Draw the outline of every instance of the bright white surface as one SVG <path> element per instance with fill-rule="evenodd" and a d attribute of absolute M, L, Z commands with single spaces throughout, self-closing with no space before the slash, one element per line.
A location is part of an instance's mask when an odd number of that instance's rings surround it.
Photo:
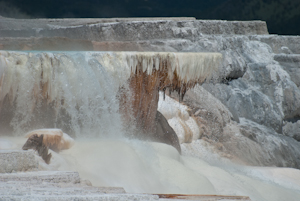
<path fill-rule="evenodd" d="M 297 200 L 300 195 L 300 186 L 297 179 L 300 175 L 300 171 L 295 169 L 285 169 L 275 168 L 270 170 L 262 168 L 254 168 L 234 165 L 230 163 L 225 163 L 221 162 L 213 165 L 203 159 L 186 156 L 180 156 L 176 150 L 172 147 L 161 143 L 149 143 L 140 141 L 116 140 L 78 140 L 74 147 L 59 154 L 67 162 L 58 169 L 65 170 L 74 170 L 79 171 L 81 178 L 88 179 L 96 186 L 123 186 L 126 192 L 135 193 L 172 193 L 195 194 L 214 194 L 237 195 L 245 195 L 250 196 L 252 200 L 263 201 Z M 286 185 L 287 181 L 294 182 L 294 186 Z M 285 174 L 279 173 L 283 171 L 287 172 Z"/>
<path fill-rule="evenodd" d="M 69 117 L 68 126 L 78 135 L 83 132 L 94 132 L 100 129 L 107 133 L 101 125 L 115 127 L 111 123 L 110 119 L 115 119 L 120 118 L 118 111 L 119 105 L 116 97 L 119 91 L 120 86 L 124 87 L 131 73 L 135 73 L 137 67 L 142 68 L 142 71 L 151 74 L 154 69 L 167 71 L 169 78 L 172 79 L 175 72 L 179 77 L 179 81 L 187 83 L 187 82 L 202 81 L 210 76 L 212 72 L 216 70 L 223 56 L 218 53 L 185 53 L 163 52 L 29 52 L 7 51 L 0 51 L 0 102 L 8 96 L 11 104 L 15 101 L 14 113 L 11 124 L 17 134 L 21 135 L 23 130 L 33 129 L 26 127 L 32 119 L 37 108 L 42 105 L 42 100 L 47 101 L 47 104 L 52 104 L 55 111 L 52 118 L 58 118 L 56 115 L 63 110 Z"/>
<path fill-rule="evenodd" d="M 121 139 L 116 140 L 110 139 L 78 139 L 72 148 L 58 153 L 52 152 L 53 156 L 49 165 L 43 164 L 44 163 L 41 159 L 39 170 L 53 170 L 78 171 L 81 178 L 90 180 L 94 186 L 122 186 L 128 193 L 171 193 L 194 194 L 210 194 L 241 195 L 250 196 L 251 200 L 256 201 L 279 201 L 284 200 L 297 201 L 300 195 L 300 170 L 289 168 L 266 168 L 239 166 L 221 160 L 215 161 L 210 161 L 214 157 L 208 150 L 202 158 L 196 158 L 189 156 L 180 156 L 175 148 L 161 143 L 150 143 L 142 141 Z M 23 138 L 6 138 L 10 144 L 18 145 Z"/>
<path fill-rule="evenodd" d="M 200 138 L 200 132 L 199 127 L 197 123 L 193 117 L 189 116 L 188 107 L 171 98 L 167 95 L 165 95 L 165 101 L 163 98 L 163 92 L 160 92 L 159 94 L 158 111 L 161 112 L 168 121 L 169 125 L 173 128 L 178 137 L 181 144 L 184 143 L 188 143 L 192 141 L 192 140 L 196 140 Z"/>

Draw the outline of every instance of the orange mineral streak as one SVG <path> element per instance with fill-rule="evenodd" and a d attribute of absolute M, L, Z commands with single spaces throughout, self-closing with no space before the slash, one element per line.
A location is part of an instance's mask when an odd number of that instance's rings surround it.
<path fill-rule="evenodd" d="M 143 66 L 142 62 L 137 63 L 136 70 L 135 72 L 132 72 L 129 80 L 129 84 L 132 94 L 131 99 L 127 101 L 128 97 L 124 94 L 122 95 L 122 99 L 120 108 L 132 108 L 133 115 L 135 119 L 138 128 L 142 129 L 145 132 L 155 132 L 155 118 L 158 106 L 159 91 L 164 91 L 164 93 L 167 88 L 171 91 L 177 91 L 179 95 L 179 100 L 182 100 L 185 93 L 189 89 L 195 86 L 195 84 L 204 82 L 204 79 L 192 80 L 186 82 L 183 80 L 179 79 L 176 71 L 170 71 L 170 57 L 160 58 L 159 68 L 155 66 L 155 62 L 153 60 L 153 67 L 151 75 L 146 71 L 143 72 Z M 126 113 L 130 110 L 123 109 L 119 109 Z M 130 116 L 129 114 L 125 115 L 126 119 Z"/>
<path fill-rule="evenodd" d="M 120 111 L 123 115 L 126 122 L 136 121 L 138 127 L 146 131 L 155 132 L 154 124 L 158 103 L 159 91 L 177 91 L 179 95 L 179 101 L 183 100 L 184 93 L 198 83 L 201 84 L 217 69 L 223 55 L 216 53 L 186 53 L 164 52 L 89 52 L 87 53 L 79 53 L 87 59 L 91 58 L 95 59 L 110 72 L 115 76 L 118 76 L 120 81 L 119 86 Z M 14 52 L 0 51 L 0 113 L 4 101 L 14 106 L 17 96 L 24 95 L 22 101 L 28 101 L 28 109 L 24 103 L 21 107 L 27 109 L 29 114 L 32 114 L 37 104 L 44 103 L 53 105 L 55 113 L 66 104 L 71 104 L 74 102 L 65 103 L 62 85 L 68 83 L 70 87 L 70 94 L 75 98 L 76 104 L 80 104 L 81 99 L 76 100 L 77 93 L 76 88 L 72 89 L 80 79 L 77 70 L 82 68 L 78 63 L 71 53 L 48 53 Z M 122 90 L 122 85 L 127 79 L 131 93 L 129 95 Z M 82 65 L 90 65 L 88 61 Z M 23 117 L 27 111 L 22 113 Z M 59 75 L 64 72 L 64 76 Z"/>
<path fill-rule="evenodd" d="M 135 118 L 137 123 L 137 126 L 145 131 L 150 131 L 154 132 L 154 122 L 156 114 L 158 104 L 158 100 L 159 96 L 158 92 L 160 81 L 158 76 L 159 72 L 155 70 L 150 76 L 146 72 L 142 72 L 138 68 L 138 73 L 132 74 L 130 78 L 129 83 L 132 94 L 131 101 L 127 101 L 132 104 L 131 105 L 133 112 Z"/>
<path fill-rule="evenodd" d="M 40 135 L 44 135 L 43 138 L 43 142 L 45 145 L 46 146 L 54 151 L 58 152 L 62 150 L 68 149 L 73 146 L 74 143 L 73 140 L 68 140 L 68 138 L 65 138 L 64 133 L 59 129 L 41 129 L 39 130 L 34 130 L 29 132 L 25 135 L 26 139 L 35 134 L 39 137 Z"/>

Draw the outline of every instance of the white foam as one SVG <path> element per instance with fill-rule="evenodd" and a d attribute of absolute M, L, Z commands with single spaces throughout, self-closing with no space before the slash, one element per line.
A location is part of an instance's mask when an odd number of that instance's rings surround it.
<path fill-rule="evenodd" d="M 67 115 L 68 121 L 60 124 L 66 124 L 78 135 L 87 131 L 93 133 L 100 129 L 105 133 L 110 133 L 104 128 L 112 123 L 109 119 L 117 119 L 121 117 L 118 113 L 119 105 L 116 97 L 120 86 L 125 85 L 131 74 L 136 72 L 137 68 L 141 68 L 143 72 L 151 74 L 154 69 L 168 72 L 169 79 L 172 80 L 175 74 L 178 76 L 181 83 L 195 82 L 201 82 L 211 74 L 219 65 L 222 55 L 218 53 L 183 53 L 161 52 L 32 52 L 0 51 L 0 101 L 3 101 L 5 97 L 9 97 L 10 104 L 15 104 L 14 111 L 14 115 L 11 123 L 16 133 L 23 134 L 22 131 L 31 129 L 26 127 L 31 121 L 38 122 L 34 119 L 34 113 L 38 107 L 42 107 L 43 101 L 47 100 L 47 104 L 51 106 L 55 112 L 53 119 L 58 122 L 62 119 L 59 115 L 62 111 Z M 37 127 L 46 127 L 45 122 L 44 124 Z M 184 117 L 189 117 L 185 113 Z M 114 124 L 109 127 L 115 127 Z"/>
<path fill-rule="evenodd" d="M 0 137 L 0 150 L 14 149 L 16 147 L 14 143 L 6 139 L 1 139 Z"/>
<path fill-rule="evenodd" d="M 60 167 L 56 161 L 56 167 L 61 170 L 69 170 L 78 171 L 80 175 L 83 179 L 89 179 L 94 186 L 122 186 L 128 193 L 163 193 L 186 194 L 204 194 L 233 195 L 250 196 L 251 200 L 256 201 L 274 201 L 289 200 L 296 201 L 300 195 L 300 191 L 294 188 L 280 184 L 286 179 L 293 180 L 292 174 L 297 176 L 294 179 L 294 185 L 299 185 L 297 179 L 300 174 L 300 170 L 290 169 L 283 170 L 291 173 L 279 174 L 275 173 L 271 175 L 267 172 L 259 168 L 249 168 L 228 163 L 219 162 L 213 165 L 202 158 L 196 158 L 189 156 L 180 156 L 176 150 L 172 147 L 161 143 L 151 143 L 134 140 L 101 140 L 97 139 L 89 140 L 81 140 L 77 141 L 75 146 L 68 150 L 64 151 L 60 154 L 65 160 Z M 259 172 L 265 177 L 256 177 L 248 173 Z M 265 178 L 273 179 L 276 178 L 276 183 Z M 206 160 L 210 158 L 208 153 Z M 273 168 L 277 170 L 280 168 Z"/>

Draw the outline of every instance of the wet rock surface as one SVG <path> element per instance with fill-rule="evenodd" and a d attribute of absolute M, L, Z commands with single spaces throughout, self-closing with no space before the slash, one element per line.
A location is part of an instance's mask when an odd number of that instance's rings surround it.
<path fill-rule="evenodd" d="M 238 126 L 240 130 L 233 134 L 229 134 L 228 129 L 224 136 L 223 144 L 231 154 L 236 156 L 240 159 L 246 163 L 253 165 L 264 166 L 268 166 L 287 167 L 300 168 L 300 161 L 298 156 L 300 144 L 295 140 L 293 138 L 287 137 L 277 133 L 272 129 L 261 125 L 246 119 L 241 118 L 241 122 Z M 231 139 L 226 139 L 227 136 Z"/>
<path fill-rule="evenodd" d="M 295 122 L 285 122 L 285 125 L 283 127 L 283 134 L 289 137 L 293 138 L 298 141 L 300 141 L 300 122 L 299 120 Z"/>
<path fill-rule="evenodd" d="M 44 135 L 37 136 L 39 135 L 35 134 L 31 136 L 30 136 L 22 148 L 23 150 L 27 150 L 32 149 L 37 151 L 38 153 L 47 164 L 49 164 L 51 159 L 51 154 L 52 153 L 48 154 L 48 150 L 49 150 L 47 146 L 43 143 L 43 139 Z"/>
<path fill-rule="evenodd" d="M 200 33 L 207 34 L 237 34 L 241 35 L 268 34 L 266 23 L 262 21 L 240 21 L 206 20 L 196 20 L 193 18 L 144 18 L 128 19 L 124 18 L 116 19 L 61 19 L 48 19 L 18 20 L 10 18 L 1 18 L 1 22 L 0 32 L 2 37 L 55 37 L 67 36 L 73 39 L 82 39 L 106 41 L 112 41 L 119 40 L 123 41 L 160 39 L 174 38 L 191 38 Z"/>
<path fill-rule="evenodd" d="M 297 140 L 300 132 L 297 122 L 300 116 L 299 61 L 300 49 L 300 36 L 289 36 L 269 35 L 265 22 L 257 21 L 248 22 L 195 20 L 194 18 L 158 19 L 112 19 L 58 20 L 54 19 L 38 20 L 18 20 L 1 18 L 0 35 L 0 49 L 17 50 L 73 50 L 122 51 L 146 51 L 199 52 L 220 52 L 223 56 L 223 60 L 218 72 L 213 75 L 213 81 L 205 83 L 199 92 L 187 92 L 184 102 L 191 108 L 191 116 L 196 116 L 201 124 L 201 136 L 222 149 L 233 155 L 236 159 L 252 165 L 274 165 L 300 168 L 298 160 L 300 156 Z M 207 100 L 198 99 L 203 94 L 207 94 Z"/>
<path fill-rule="evenodd" d="M 158 200 L 158 196 L 154 195 L 138 194 L 126 194 L 123 188 L 115 187 L 93 187 L 80 180 L 79 174 L 76 172 L 52 171 L 40 171 L 36 172 L 17 173 L 5 174 L 0 174 L 0 199 L 3 200 Z"/>
<path fill-rule="evenodd" d="M 8 173 L 22 171 L 28 171 L 37 170 L 38 168 L 38 162 L 35 157 L 34 151 L 10 150 L 0 150 L 0 173 Z"/>
<path fill-rule="evenodd" d="M 150 139 L 153 141 L 155 141 L 165 143 L 170 145 L 176 148 L 179 153 L 181 153 L 181 149 L 178 137 L 173 129 L 168 123 L 167 119 L 158 111 L 157 111 L 155 119 L 156 129 L 156 131 Z"/>

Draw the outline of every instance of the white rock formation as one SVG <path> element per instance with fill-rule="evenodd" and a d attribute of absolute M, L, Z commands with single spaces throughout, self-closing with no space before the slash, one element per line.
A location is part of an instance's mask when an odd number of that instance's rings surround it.
<path fill-rule="evenodd" d="M 33 151 L 9 150 L 11 149 L 5 150 L 1 150 L 0 148 L 0 173 L 9 173 L 23 171 L 33 171 L 38 169 L 38 162 Z"/>
<path fill-rule="evenodd" d="M 287 36 L 269 35 L 265 22 L 204 21 L 192 19 L 160 19 L 143 21 L 135 19 L 131 20 L 108 19 L 104 20 L 91 19 L 79 20 L 32 20 L 22 21 L 1 18 L 0 33 L 0 48 L 12 50 L 72 50 L 76 49 L 87 50 L 111 50 L 193 52 L 220 52 L 224 58 L 217 74 L 212 75 L 216 82 L 206 84 L 187 93 L 183 102 L 189 107 L 191 111 L 182 112 L 181 107 L 171 103 L 177 108 L 173 111 L 166 106 L 162 109 L 170 123 L 174 127 L 182 142 L 191 142 L 182 144 L 184 154 L 188 154 L 202 156 L 204 148 L 211 145 L 226 157 L 244 164 L 266 166 L 280 166 L 300 168 L 298 135 L 298 122 L 300 114 L 299 70 L 300 36 Z M 298 178 L 297 170 L 293 169 L 246 170 L 246 174 L 238 174 L 235 167 L 213 167 L 202 162 L 197 162 L 184 158 L 183 163 L 189 170 L 198 171 L 201 166 L 201 174 L 205 173 L 215 188 L 225 193 L 250 192 L 252 200 L 297 200 L 299 196 L 298 183 L 290 178 Z M 176 167 L 184 169 L 182 162 L 178 162 L 176 153 L 159 155 L 166 171 Z M 108 104 L 114 101 L 115 93 L 111 95 L 105 90 L 108 100 L 96 99 L 106 103 L 101 106 L 114 110 L 115 104 Z M 83 93 L 86 88 L 80 88 L 79 80 L 85 80 L 89 84 L 82 70 L 79 77 L 74 77 L 72 85 L 79 87 L 79 93 Z M 112 82 L 118 82 L 128 75 L 129 70 L 124 73 L 115 71 L 119 73 Z M 105 97 L 98 93 L 91 93 L 85 92 L 85 97 Z M 196 130 L 190 116 L 196 117 L 200 135 Z M 104 87 L 118 90 L 119 84 L 115 87 L 111 84 Z M 90 64 L 95 66 L 99 61 L 92 60 Z M 270 182 L 275 184 L 268 193 Z M 1 67 L 0 76 L 4 75 L 5 70 Z M 167 162 L 174 165 L 169 168 L 165 166 Z M 112 123 L 103 119 L 105 126 Z M 107 119 L 114 119 L 118 117 L 112 115 Z M 0 66 L 6 62 L 1 58 Z M 64 63 L 73 61 L 65 58 Z M 75 116 L 80 116 L 80 113 L 71 113 Z M 289 172 L 284 177 L 282 171 Z M 198 178 L 191 173 L 190 178 Z M 278 180 L 275 175 L 285 179 Z M 71 98 L 66 102 L 73 103 Z M 166 179 L 168 174 L 162 174 Z M 179 185 L 185 185 L 179 180 Z M 9 93 L 14 94 L 16 89 Z M 210 159 L 210 154 L 205 157 Z M 233 175 L 236 180 L 231 180 Z M 94 111 L 93 107 L 88 111 Z M 11 145 L 4 143 L 6 147 Z M 125 154 L 121 150 L 120 155 Z"/>
<path fill-rule="evenodd" d="M 196 121 L 189 114 L 189 108 L 186 106 L 171 98 L 168 95 L 164 95 L 161 91 L 160 94 L 158 106 L 158 111 L 160 111 L 165 117 L 170 125 L 174 130 L 178 136 L 180 143 L 187 143 L 200 138 L 200 130 L 198 125 Z"/>
<path fill-rule="evenodd" d="M 179 87 L 184 84 L 191 85 L 196 82 L 202 82 L 212 74 L 217 68 L 222 58 L 221 54 L 215 53 L 187 53 L 143 52 L 66 52 L 62 53 L 56 52 L 24 52 L 0 51 L 0 58 L 1 63 L 0 68 L 1 75 L 0 96 L 0 102 L 8 107 L 14 103 L 16 103 L 15 111 L 7 111 L 7 115 L 15 113 L 10 123 L 16 132 L 20 133 L 22 129 L 27 130 L 31 128 L 25 128 L 32 122 L 36 123 L 38 127 L 42 127 L 38 123 L 45 124 L 51 117 L 57 121 L 60 117 L 61 111 L 66 114 L 60 119 L 71 119 L 67 126 L 71 128 L 76 134 L 80 133 L 80 125 L 84 126 L 83 130 L 90 130 L 96 127 L 104 121 L 109 121 L 102 118 L 101 112 L 103 108 L 112 111 L 112 108 L 117 114 L 118 108 L 118 101 L 116 97 L 120 87 L 126 84 L 131 74 L 138 73 L 137 68 L 140 68 L 149 75 L 152 71 L 159 70 L 167 73 L 166 78 L 170 83 Z M 37 109 L 49 106 L 53 109 L 37 113 Z M 48 116 L 40 117 L 37 116 L 44 116 L 40 113 L 44 113 Z M 49 121 L 50 126 L 54 126 L 53 122 Z M 34 120 L 34 117 L 39 117 Z"/>

